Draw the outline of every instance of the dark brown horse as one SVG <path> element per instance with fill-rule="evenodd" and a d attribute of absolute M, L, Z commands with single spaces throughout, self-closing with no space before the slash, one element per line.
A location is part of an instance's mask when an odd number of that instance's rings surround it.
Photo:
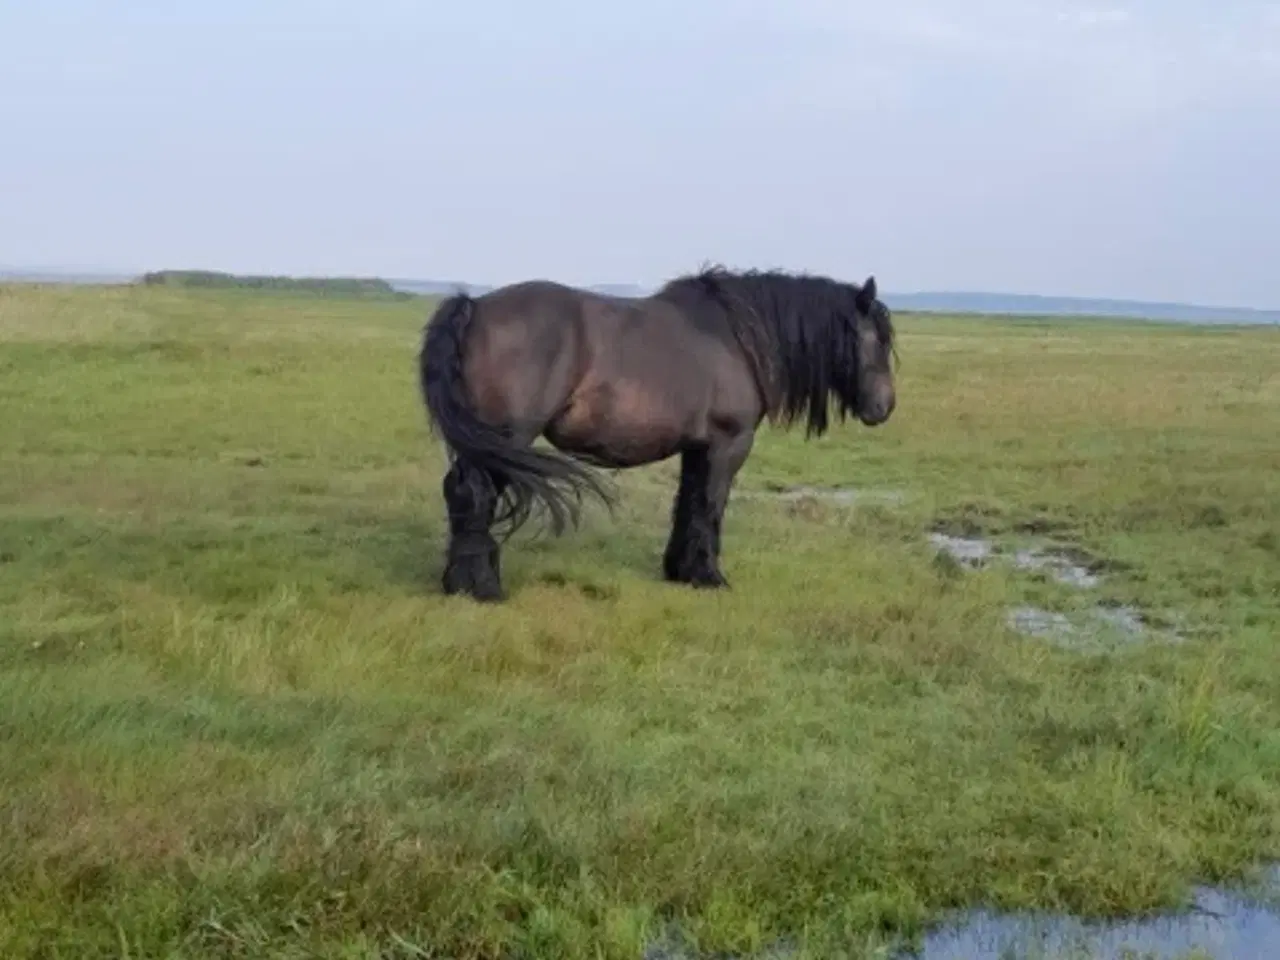
<path fill-rule="evenodd" d="M 419 360 L 421 385 L 432 425 L 448 445 L 451 465 L 442 483 L 450 524 L 443 590 L 489 601 L 503 598 L 496 527 L 514 532 L 538 505 L 545 507 L 556 535 L 577 522 L 584 493 L 613 504 L 613 495 L 589 465 L 626 469 L 681 455 L 681 473 L 663 565 L 666 579 L 702 587 L 727 586 L 720 564 L 721 525 L 730 489 L 764 417 L 787 425 L 806 415 L 807 436 L 826 432 L 832 400 L 842 421 L 852 411 L 866 425 L 882 424 L 894 410 L 893 328 L 889 309 L 877 298 L 874 277 L 860 287 L 817 276 L 714 268 L 673 280 L 649 297 L 628 298 L 602 295 L 547 281 L 518 282 L 475 297 L 460 293 L 440 303 L 425 328 Z M 533 448 L 540 436 L 561 452 Z"/>

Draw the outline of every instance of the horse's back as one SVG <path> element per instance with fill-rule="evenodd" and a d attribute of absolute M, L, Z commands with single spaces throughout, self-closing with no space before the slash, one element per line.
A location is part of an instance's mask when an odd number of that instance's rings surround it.
<path fill-rule="evenodd" d="M 578 313 L 586 301 L 597 298 L 596 294 L 560 282 L 544 279 L 532 279 L 512 283 L 491 289 L 475 299 L 480 312 L 499 318 L 528 320 L 534 317 L 548 317 L 565 318 Z"/>
<path fill-rule="evenodd" d="M 501 331 L 501 339 L 512 342 L 523 339 L 531 350 L 535 344 L 559 351 L 579 349 L 602 359 L 621 349 L 632 355 L 657 351 L 685 356 L 701 333 L 675 306 L 653 298 L 620 296 L 583 289 L 555 281 L 539 279 L 517 282 L 489 291 L 476 299 L 475 325 L 482 338 L 492 339 Z"/>

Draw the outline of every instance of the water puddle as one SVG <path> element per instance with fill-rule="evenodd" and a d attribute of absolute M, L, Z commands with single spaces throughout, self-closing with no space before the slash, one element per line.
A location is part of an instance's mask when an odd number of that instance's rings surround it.
<path fill-rule="evenodd" d="M 990 541 L 980 538 L 961 537 L 938 532 L 929 534 L 929 541 L 940 551 L 962 565 L 974 569 L 982 568 L 994 555 L 994 548 Z"/>
<path fill-rule="evenodd" d="M 1146 620 L 1139 611 L 1132 607 L 1125 605 L 1110 607 L 1097 607 L 1093 612 L 1094 618 L 1129 636 L 1141 636 L 1148 632 L 1150 628 Z"/>
<path fill-rule="evenodd" d="M 1059 582 L 1082 589 L 1090 589 L 1101 584 L 1102 578 L 1083 562 L 1061 551 L 1052 551 L 1035 548 L 1024 548 L 1013 553 L 1009 560 L 1015 568 L 1023 570 L 1043 570 Z M 937 549 L 963 565 L 972 568 L 980 568 L 1002 555 L 989 539 L 957 536 L 939 532 L 929 534 L 929 540 Z"/>
<path fill-rule="evenodd" d="M 1280 955 L 1280 866 L 1266 871 L 1258 893 L 1206 887 L 1195 888 L 1192 904 L 1186 910 L 1126 920 L 1086 921 L 1070 916 L 1036 912 L 1001 913 L 985 910 L 964 911 L 925 934 L 916 949 L 898 947 L 879 955 L 891 960 L 1272 960 Z M 709 960 L 672 928 L 647 946 L 642 960 Z M 791 944 L 777 943 L 755 954 L 716 954 L 717 960 L 787 960 L 800 954 Z"/>
<path fill-rule="evenodd" d="M 975 911 L 963 914 L 961 922 L 939 928 L 925 937 L 919 951 L 899 953 L 899 960 L 1085 960 L 1189 960 L 1194 957 L 1209 960 L 1262 960 L 1280 956 L 1280 868 L 1269 870 L 1262 896 L 1205 887 L 1196 889 L 1192 907 L 1184 912 L 1124 921 L 1088 922 L 1058 915 L 1026 913 L 1009 914 Z"/>
<path fill-rule="evenodd" d="M 1052 552 L 1043 552 L 1032 549 L 1015 552 L 1013 559 L 1014 567 L 1025 570 L 1043 570 L 1059 582 L 1082 589 L 1090 589 L 1101 584 L 1103 578 L 1083 564 L 1062 553 Z"/>
<path fill-rule="evenodd" d="M 891 504 L 900 504 L 905 498 L 901 491 L 863 489 L 848 487 L 820 487 L 799 485 L 761 491 L 741 491 L 733 493 L 735 498 L 764 499 L 786 502 L 813 500 L 847 506 L 870 502 L 877 502 Z"/>
<path fill-rule="evenodd" d="M 1156 629 L 1135 607 L 1099 605 L 1081 614 L 1070 615 L 1033 606 L 1017 606 L 1006 612 L 1006 624 L 1018 633 L 1076 650 L 1103 649 L 1152 640 L 1179 641 L 1183 638 L 1177 631 Z M 1068 550 L 1027 547 L 1011 551 L 1000 550 L 990 539 L 954 535 L 936 531 L 929 534 L 929 541 L 939 553 L 968 569 L 981 569 L 998 560 L 1008 561 L 1015 569 L 1046 572 L 1058 582 L 1077 589 L 1088 590 L 1099 586 L 1103 579 L 1094 565 Z"/>
<path fill-rule="evenodd" d="M 1006 622 L 1010 628 L 1024 635 L 1077 651 L 1102 650 L 1146 642 L 1180 642 L 1185 638 L 1175 630 L 1158 628 L 1149 623 L 1137 609 L 1127 606 L 1095 606 L 1083 614 L 1069 615 L 1032 606 L 1020 606 L 1007 611 Z"/>
<path fill-rule="evenodd" d="M 1018 632 L 1041 639 L 1059 639 L 1071 637 L 1076 631 L 1076 627 L 1066 615 L 1035 607 L 1024 606 L 1014 608 L 1007 613 L 1006 621 L 1011 628 Z"/>

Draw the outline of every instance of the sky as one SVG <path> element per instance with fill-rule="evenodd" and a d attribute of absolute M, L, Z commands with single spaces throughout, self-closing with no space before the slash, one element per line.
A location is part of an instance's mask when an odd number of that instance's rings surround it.
<path fill-rule="evenodd" d="M 180 268 L 503 283 L 538 276 L 570 282 L 657 282 L 708 263 L 815 271 L 858 282 L 873 274 L 885 291 L 972 290 L 1189 301 L 1226 306 L 1280 306 L 1280 0 L 1128 0 L 1095 4 L 1062 0 L 391 0 L 0 0 L 0 266 L 133 271 Z"/>

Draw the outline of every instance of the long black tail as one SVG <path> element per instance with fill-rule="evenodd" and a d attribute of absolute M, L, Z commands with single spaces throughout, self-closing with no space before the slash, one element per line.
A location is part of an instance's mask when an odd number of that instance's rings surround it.
<path fill-rule="evenodd" d="M 467 293 L 458 293 L 442 301 L 426 324 L 419 356 L 420 385 L 433 428 L 445 440 L 452 458 L 459 458 L 480 470 L 465 471 L 466 483 L 488 483 L 498 479 L 501 490 L 493 527 L 508 536 L 525 523 L 538 505 L 546 509 L 552 530 L 557 535 L 579 522 L 584 495 L 590 492 L 611 508 L 615 499 L 600 477 L 581 463 L 555 452 L 538 450 L 513 443 L 508 433 L 483 422 L 472 407 L 464 377 L 463 346 L 476 302 Z"/>

